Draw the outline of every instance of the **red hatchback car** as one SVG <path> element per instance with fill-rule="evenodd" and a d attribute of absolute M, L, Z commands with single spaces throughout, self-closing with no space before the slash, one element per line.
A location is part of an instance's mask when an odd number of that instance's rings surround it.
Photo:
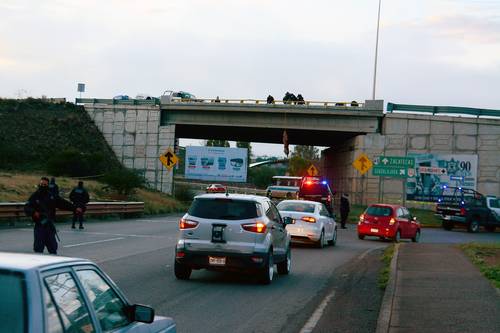
<path fill-rule="evenodd" d="M 406 207 L 398 205 L 378 204 L 370 205 L 360 217 L 357 230 L 359 239 L 364 239 L 365 236 L 376 236 L 382 239 L 388 238 L 393 240 L 396 242 L 403 238 L 410 239 L 414 242 L 418 242 L 421 234 L 421 227 L 415 216 L 414 218 Z"/>
<path fill-rule="evenodd" d="M 223 185 L 219 184 L 210 184 L 206 189 L 206 193 L 225 193 L 226 191 L 226 189 Z"/>

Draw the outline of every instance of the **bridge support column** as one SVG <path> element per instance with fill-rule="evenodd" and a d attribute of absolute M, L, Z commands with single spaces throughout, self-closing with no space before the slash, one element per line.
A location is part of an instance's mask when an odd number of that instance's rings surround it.
<path fill-rule="evenodd" d="M 117 159 L 127 168 L 137 170 L 144 178 L 147 186 L 172 195 L 173 185 L 173 172 L 165 169 L 159 160 L 159 156 L 169 147 L 174 147 L 175 137 L 175 125 L 160 126 L 160 110 L 158 106 L 150 105 L 109 105 L 86 105 L 85 109 L 93 120 L 114 152 Z"/>

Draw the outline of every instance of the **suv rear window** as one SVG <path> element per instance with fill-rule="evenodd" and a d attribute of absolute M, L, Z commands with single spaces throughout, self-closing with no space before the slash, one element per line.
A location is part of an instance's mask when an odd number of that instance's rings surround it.
<path fill-rule="evenodd" d="M 365 213 L 372 216 L 380 216 L 385 217 L 392 216 L 392 208 L 388 207 L 376 206 L 372 206 L 368 207 Z"/>
<path fill-rule="evenodd" d="M 25 301 L 27 298 L 26 296 L 24 275 L 22 273 L 7 271 L 9 270 L 0 270 L 0 296 L 0 318 L 9 320 L 0 320 L 0 332 L 26 332 L 27 315 L 26 312 L 27 305 Z"/>
<path fill-rule="evenodd" d="M 280 202 L 277 207 L 279 211 L 290 211 L 297 212 L 314 213 L 315 209 L 315 205 L 313 204 L 308 203 L 292 202 Z"/>
<path fill-rule="evenodd" d="M 252 201 L 221 198 L 212 199 L 204 198 L 199 198 L 194 200 L 188 211 L 188 214 L 195 217 L 210 219 L 231 220 L 239 220 L 257 218 L 260 214 L 258 204 Z"/>

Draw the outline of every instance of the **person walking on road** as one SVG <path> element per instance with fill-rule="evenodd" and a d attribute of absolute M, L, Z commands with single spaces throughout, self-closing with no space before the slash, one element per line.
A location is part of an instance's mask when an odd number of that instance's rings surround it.
<path fill-rule="evenodd" d="M 350 211 L 350 205 L 348 197 L 348 194 L 344 193 L 341 197 L 340 204 L 341 224 L 341 228 L 344 229 L 348 228 L 346 226 L 347 219 Z"/>
<path fill-rule="evenodd" d="M 51 177 L 48 187 L 49 188 L 49 192 L 52 198 L 58 198 L 60 195 L 59 188 L 54 177 Z"/>
<path fill-rule="evenodd" d="M 78 219 L 79 225 L 79 229 L 84 229 L 83 224 L 83 216 L 86 209 L 86 206 L 89 201 L 89 195 L 87 191 L 83 185 L 83 181 L 79 181 L 77 187 L 73 188 L 70 194 L 70 199 L 73 204 L 77 209 L 74 211 L 73 216 L 72 225 L 72 229 L 75 229 L 75 224 Z"/>
<path fill-rule="evenodd" d="M 49 189 L 49 179 L 46 177 L 42 177 L 37 190 L 32 194 L 25 205 L 25 214 L 31 217 L 34 223 L 34 238 L 33 251 L 42 254 L 46 246 L 48 251 L 51 254 L 57 254 L 57 250 L 58 246 L 56 238 L 57 231 L 55 227 L 56 208 L 69 211 L 74 211 L 75 209 L 74 205 L 58 196 L 55 196 L 53 192 Z"/>

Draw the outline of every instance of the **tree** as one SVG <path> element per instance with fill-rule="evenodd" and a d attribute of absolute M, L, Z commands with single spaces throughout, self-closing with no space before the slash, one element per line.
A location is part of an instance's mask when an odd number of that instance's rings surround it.
<path fill-rule="evenodd" d="M 314 146 L 310 146 L 298 145 L 296 146 L 295 146 L 293 151 L 292 153 L 292 157 L 300 157 L 306 160 L 313 161 L 318 161 L 319 159 L 319 149 Z"/>
<path fill-rule="evenodd" d="M 241 148 L 247 148 L 247 160 L 250 165 L 250 163 L 252 154 L 251 151 L 252 150 L 251 143 L 249 142 L 245 142 L 237 141 L 236 143 L 236 147 Z"/>
<path fill-rule="evenodd" d="M 220 147 L 230 147 L 229 141 L 225 140 L 206 140 L 205 146 Z"/>

